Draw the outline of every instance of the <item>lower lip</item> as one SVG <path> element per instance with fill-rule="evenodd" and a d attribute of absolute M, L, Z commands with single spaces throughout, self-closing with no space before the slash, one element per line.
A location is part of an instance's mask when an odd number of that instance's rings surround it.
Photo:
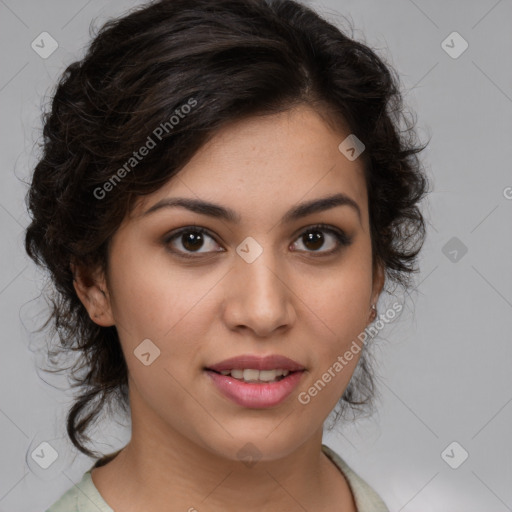
<path fill-rule="evenodd" d="M 298 385 L 304 371 L 299 371 L 291 373 L 287 376 L 279 381 L 267 383 L 247 383 L 231 377 L 216 373 L 210 370 L 206 370 L 207 375 L 211 378 L 214 384 L 222 394 L 240 406 L 250 408 L 268 408 L 276 406 L 282 403 L 293 391 Z"/>

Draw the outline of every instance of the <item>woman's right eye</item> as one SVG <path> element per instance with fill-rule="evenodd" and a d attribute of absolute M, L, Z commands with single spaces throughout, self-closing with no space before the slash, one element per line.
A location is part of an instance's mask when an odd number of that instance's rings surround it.
<path fill-rule="evenodd" d="M 202 254 L 216 252 L 221 252 L 224 250 L 214 250 L 198 251 L 205 246 L 205 242 L 209 239 L 213 241 L 210 246 L 218 245 L 208 230 L 200 227 L 185 227 L 169 235 L 165 238 L 164 243 L 167 247 L 170 247 L 170 251 L 186 258 L 193 258 L 197 256 L 192 256 L 193 253 Z"/>

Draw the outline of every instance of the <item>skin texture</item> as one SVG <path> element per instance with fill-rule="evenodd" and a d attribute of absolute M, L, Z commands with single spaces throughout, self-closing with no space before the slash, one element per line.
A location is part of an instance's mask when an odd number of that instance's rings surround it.
<path fill-rule="evenodd" d="M 366 188 L 361 160 L 349 161 L 337 148 L 349 132 L 334 131 L 311 107 L 301 106 L 282 114 L 247 119 L 226 125 L 173 179 L 155 193 L 142 198 L 112 238 L 107 275 L 79 270 L 74 287 L 93 320 L 101 326 L 117 326 L 129 371 L 132 430 L 131 443 L 110 463 L 92 471 L 93 481 L 110 507 L 125 512 L 145 510 L 237 510 L 242 502 L 246 511 L 289 510 L 355 510 L 352 494 L 342 474 L 321 451 L 323 423 L 347 387 L 360 355 L 356 355 L 307 406 L 298 402 L 297 394 L 310 388 L 345 351 L 372 320 L 370 306 L 378 301 L 384 282 L 382 268 L 372 276 L 371 245 Z M 202 368 L 240 354 L 282 354 L 307 367 L 298 389 L 284 403 L 269 409 L 242 408 L 220 394 Z M 179 208 L 164 208 L 145 216 L 140 214 L 167 196 L 207 200 L 231 208 L 242 217 L 239 225 Z M 300 203 L 341 192 L 349 196 L 360 206 L 361 220 L 351 206 L 338 206 L 289 223 L 279 222 L 286 211 Z M 301 234 L 316 223 L 328 224 L 352 237 L 352 243 L 331 256 L 318 256 L 337 246 L 336 238 L 324 230 L 324 244 L 307 242 Z M 196 225 L 210 230 L 202 246 L 184 245 L 181 235 L 165 246 L 164 237 L 181 227 Z M 152 365 L 144 366 L 132 352 L 147 337 L 162 351 Z M 238 245 L 250 235 L 264 250 L 250 265 L 235 252 Z M 237 453 L 248 442 L 256 446 L 262 458 L 250 468 L 238 460 Z M 187 252 L 198 259 L 181 258 L 169 250 Z"/>

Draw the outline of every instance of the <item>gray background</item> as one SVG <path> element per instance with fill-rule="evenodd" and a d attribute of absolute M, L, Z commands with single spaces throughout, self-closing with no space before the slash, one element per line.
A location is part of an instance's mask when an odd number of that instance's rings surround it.
<path fill-rule="evenodd" d="M 432 140 L 422 157 L 435 188 L 423 208 L 429 226 L 415 292 L 406 300 L 404 314 L 382 331 L 376 349 L 379 391 L 378 413 L 328 434 L 324 441 L 338 451 L 381 495 L 392 511 L 428 511 L 503 512 L 512 510 L 512 372 L 512 314 L 512 175 L 511 171 L 512 151 L 512 3 L 508 1 L 334 0 L 310 4 L 338 24 L 344 22 L 337 12 L 353 18 L 356 38 L 365 41 L 397 69 L 402 78 L 407 103 L 417 114 L 420 137 Z M 80 57 L 89 38 L 89 24 L 94 17 L 97 25 L 139 3 L 126 1 L 28 1 L 0 0 L 1 73 L 0 80 L 1 125 L 0 256 L 0 289 L 2 336 L 0 367 L 0 512 L 43 511 L 89 469 L 91 460 L 75 452 L 66 438 L 64 420 L 72 395 L 64 377 L 50 377 L 36 368 L 44 362 L 44 335 L 32 333 L 46 309 L 39 295 L 42 278 L 23 250 L 23 232 L 28 220 L 24 205 L 25 185 L 37 156 L 41 104 L 48 100 L 49 88 L 67 64 Z M 110 451 L 129 439 L 127 425 L 104 423 L 102 431 L 92 434 L 98 450 Z M 45 471 L 32 463 L 30 453 L 45 440 L 58 450 L 59 459 Z M 31 42 L 43 31 L 50 33 L 60 47 L 45 60 L 31 48 Z M 470 44 L 467 50 L 456 59 L 448 55 L 440 44 L 455 30 Z M 459 461 L 463 448 L 470 456 L 455 470 L 447 464 Z M 395 299 L 384 295 L 378 305 L 382 313 Z M 455 440 L 459 445 L 443 459 L 442 452 Z"/>

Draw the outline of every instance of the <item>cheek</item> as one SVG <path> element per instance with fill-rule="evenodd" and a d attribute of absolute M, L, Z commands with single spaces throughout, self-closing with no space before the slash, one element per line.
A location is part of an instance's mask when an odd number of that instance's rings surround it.
<path fill-rule="evenodd" d="M 329 276 L 324 279 L 319 279 L 314 287 L 310 286 L 305 281 L 301 294 L 305 302 L 318 317 L 323 321 L 325 334 L 328 340 L 336 344 L 336 337 L 339 343 L 348 337 L 357 336 L 366 326 L 370 311 L 371 283 L 371 269 L 361 264 L 347 265 L 329 271 Z"/>
<path fill-rule="evenodd" d="M 160 356 L 155 361 L 155 367 L 167 368 L 182 379 L 191 370 L 182 362 L 200 360 L 201 345 L 208 336 L 215 314 L 212 299 L 216 285 L 221 285 L 218 273 L 203 271 L 199 268 L 185 269 L 172 266 L 164 255 L 155 257 L 137 258 L 132 255 L 128 257 L 119 259 L 119 265 L 112 271 L 114 295 L 112 303 L 115 320 L 128 361 L 131 359 L 135 371 L 139 371 L 139 362 L 133 356 L 133 352 L 145 339 L 149 339 L 160 351 Z"/>
<path fill-rule="evenodd" d="M 194 417 L 200 413 L 182 384 L 190 380 L 192 363 L 201 347 L 199 342 L 205 338 L 205 330 L 209 324 L 198 320 L 204 317 L 205 300 L 200 300 L 215 283 L 208 281 L 191 283 L 190 274 L 170 269 L 164 265 L 146 264 L 141 268 L 133 258 L 127 258 L 114 273 L 117 279 L 114 307 L 114 313 L 131 381 L 136 387 L 138 396 L 155 410 L 159 410 L 169 423 L 182 421 L 172 416 L 171 411 L 181 410 L 183 417 Z M 147 366 L 138 356 L 148 352 L 151 363 Z M 144 350 L 138 348 L 145 346 Z"/>
<path fill-rule="evenodd" d="M 315 304 L 314 311 L 322 321 L 318 325 L 317 333 L 311 333 L 315 341 L 315 350 L 311 353 L 313 371 L 301 389 L 298 398 L 299 402 L 314 411 L 314 415 L 321 417 L 334 408 L 348 385 L 361 355 L 362 343 L 358 337 L 365 329 L 367 322 L 367 314 L 368 290 L 359 283 L 350 284 L 349 280 L 333 282 L 324 290 L 323 299 L 311 302 Z"/>
<path fill-rule="evenodd" d="M 190 274 L 173 269 L 170 264 L 166 265 L 163 257 L 153 258 L 141 252 L 131 251 L 123 251 L 118 248 L 118 256 L 111 266 L 111 302 L 116 324 L 124 341 L 131 345 L 139 343 L 146 337 L 158 343 L 182 321 L 198 301 L 201 296 L 201 291 L 190 285 Z"/>
<path fill-rule="evenodd" d="M 305 297 L 304 301 L 314 314 L 309 325 L 315 325 L 316 333 L 311 334 L 316 341 L 313 356 L 315 370 L 308 384 L 321 381 L 317 387 L 323 391 L 311 390 L 322 396 L 318 402 L 328 403 L 334 406 L 348 384 L 360 357 L 362 345 L 360 336 L 368 325 L 371 290 L 371 259 L 361 252 L 353 255 L 345 260 L 337 269 L 329 271 L 329 277 L 317 280 L 315 286 L 304 286 L 301 292 L 301 297 Z"/>

